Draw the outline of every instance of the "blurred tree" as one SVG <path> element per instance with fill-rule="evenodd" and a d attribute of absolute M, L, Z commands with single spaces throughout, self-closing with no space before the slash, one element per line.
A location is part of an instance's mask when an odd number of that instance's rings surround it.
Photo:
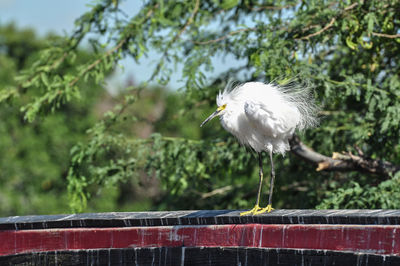
<path fill-rule="evenodd" d="M 16 85 L 4 88 L 0 93 L 0 99 L 4 102 L 22 98 L 27 100 L 21 111 L 26 121 L 35 123 L 50 110 L 61 110 L 67 102 L 85 97 L 85 82 L 100 83 L 120 59 L 128 56 L 137 61 L 151 49 L 159 51 L 162 55 L 151 79 L 164 84 L 168 81 L 176 63 L 183 63 L 182 79 L 186 82 L 183 96 L 170 102 L 161 121 L 155 123 L 155 129 L 163 134 L 153 134 L 151 138 L 134 138 L 121 128 L 137 121 L 137 117 L 128 114 L 130 106 L 140 104 L 144 86 L 128 90 L 119 103 L 88 131 L 88 141 L 74 146 L 68 176 L 68 185 L 71 207 L 77 211 L 85 210 L 88 199 L 101 188 L 116 185 L 136 177 L 144 171 L 159 178 L 163 192 L 156 209 L 196 208 L 241 208 L 250 206 L 254 200 L 257 178 L 253 154 L 247 152 L 217 124 L 212 124 L 199 133 L 192 124 L 201 122 L 205 114 L 215 108 L 214 97 L 229 76 L 239 78 L 241 73 L 247 74 L 246 80 L 254 79 L 283 81 L 289 77 L 298 76 L 314 85 L 317 98 L 323 108 L 320 127 L 305 134 L 302 138 L 318 152 L 319 160 L 314 160 L 309 152 L 292 151 L 308 161 L 298 161 L 291 155 L 277 165 L 277 207 L 318 208 L 398 208 L 400 149 L 399 127 L 400 117 L 400 84 L 399 75 L 400 21 L 397 15 L 400 5 L 400 1 L 342 1 L 292 0 L 270 1 L 243 0 L 205 1 L 145 1 L 143 8 L 137 15 L 130 17 L 119 8 L 119 1 L 100 0 L 76 21 L 76 30 L 68 39 L 58 40 L 42 51 L 31 66 L 19 74 Z M 232 55 L 246 63 L 235 66 L 213 82 L 206 80 L 206 74 L 213 71 L 212 56 Z M 85 62 L 77 61 L 77 47 L 84 39 L 88 40 L 94 50 L 94 59 Z M 293 139 L 293 147 L 305 147 L 299 140 Z M 321 156 L 334 153 L 333 158 Z M 318 164 L 318 173 L 313 164 Z M 344 166 L 334 168 L 337 163 Z"/>
<path fill-rule="evenodd" d="M 27 91 L 20 97 L 16 97 L 0 106 L 0 151 L 2 155 L 0 159 L 0 178 L 2 186 L 0 188 L 0 215 L 10 215 L 34 213 L 56 213 L 68 211 L 68 205 L 66 189 L 66 176 L 68 168 L 69 150 L 79 140 L 85 139 L 85 130 L 95 122 L 95 117 L 92 111 L 94 103 L 100 98 L 101 91 L 94 87 L 92 82 L 81 86 L 85 88 L 83 100 L 79 102 L 73 102 L 60 106 L 60 111 L 37 120 L 29 124 L 24 120 L 19 108 L 30 102 L 33 91 Z M 37 59 L 38 51 L 45 48 L 52 42 L 57 41 L 58 37 L 50 35 L 44 38 L 37 38 L 32 30 L 18 30 L 14 24 L 0 26 L 0 88 L 6 88 L 16 85 L 14 78 L 21 69 L 31 67 Z M 88 52 L 78 51 L 80 63 L 93 58 Z M 59 71 L 70 68 L 72 64 L 66 63 Z"/>

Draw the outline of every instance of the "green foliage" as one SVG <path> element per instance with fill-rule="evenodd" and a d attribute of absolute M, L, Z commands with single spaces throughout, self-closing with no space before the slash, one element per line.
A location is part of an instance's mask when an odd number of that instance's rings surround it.
<path fill-rule="evenodd" d="M 145 1 L 143 9 L 135 16 L 120 16 L 119 1 L 100 0 L 76 21 L 76 31 L 68 38 L 55 38 L 50 46 L 41 51 L 30 66 L 17 76 L 17 83 L 5 86 L 0 92 L 0 102 L 23 99 L 22 110 L 25 120 L 41 124 L 40 118 L 51 111 L 64 112 L 64 107 L 86 97 L 86 82 L 101 85 L 105 77 L 121 58 L 128 57 L 136 60 L 154 50 L 162 54 L 151 79 L 166 85 L 177 64 L 183 64 L 184 95 L 166 97 L 167 106 L 162 118 L 153 122 L 157 134 L 145 139 L 133 136 L 126 123 L 141 123 L 138 113 L 130 111 L 142 102 L 141 89 L 137 93 L 127 92 L 126 97 L 136 96 L 138 100 L 122 100 L 116 110 L 109 113 L 88 131 L 88 140 L 77 145 L 71 150 L 71 162 L 68 174 L 68 188 L 71 206 L 77 211 L 84 211 L 89 198 L 99 200 L 102 188 L 113 188 L 124 182 L 138 183 L 144 170 L 149 178 L 156 176 L 161 184 L 161 192 L 152 209 L 204 208 L 241 208 L 253 205 L 257 180 L 256 161 L 214 122 L 201 131 L 196 128 L 208 112 L 215 108 L 214 100 L 217 91 L 223 87 L 228 76 L 238 78 L 243 71 L 250 79 L 273 80 L 280 78 L 297 76 L 314 84 L 316 97 L 323 108 L 320 127 L 306 133 L 302 138 L 317 151 L 324 154 L 345 150 L 353 151 L 352 145 L 360 146 L 367 157 L 378 158 L 400 164 L 400 100 L 399 58 L 400 54 L 399 19 L 396 15 L 400 7 L 400 1 L 315 1 L 259 1 L 253 0 L 231 1 Z M 276 207 L 359 208 L 386 208 L 397 207 L 396 198 L 388 196 L 395 194 L 399 188 L 397 178 L 386 180 L 382 177 L 350 173 L 316 173 L 312 167 L 300 161 L 278 158 Z M 242 65 L 236 65 L 213 82 L 205 78 L 214 70 L 211 59 L 216 56 L 229 56 L 241 59 Z M 78 61 L 77 47 L 85 38 L 91 43 L 94 53 L 92 60 Z"/>
<path fill-rule="evenodd" d="M 121 134 L 110 130 L 110 126 L 120 119 L 123 109 L 122 105 L 116 105 L 116 113 L 110 111 L 105 114 L 105 119 L 95 124 L 92 128 L 87 131 L 91 138 L 86 145 L 78 144 L 71 149 L 71 164 L 67 178 L 68 182 L 68 190 L 71 196 L 71 209 L 78 211 L 82 211 L 85 206 L 86 208 L 87 198 L 91 196 L 88 187 L 95 185 L 100 186 L 114 185 L 125 180 L 135 174 L 136 159 L 132 155 L 133 150 L 131 146 Z M 125 97 L 127 104 L 134 101 L 134 97 L 129 96 Z M 126 122 L 127 119 L 122 119 Z"/>
<path fill-rule="evenodd" d="M 335 192 L 329 191 L 326 194 L 326 198 L 316 207 L 320 209 L 337 209 L 341 208 L 356 209 L 400 209 L 400 176 L 398 172 L 393 178 L 380 183 L 376 186 L 366 185 L 362 187 L 359 183 L 352 181 L 346 184 L 346 188 L 336 188 Z"/>
<path fill-rule="evenodd" d="M 85 130 L 92 125 L 96 118 L 92 111 L 94 105 L 101 95 L 101 91 L 90 84 L 85 85 L 82 102 L 73 102 L 60 106 L 59 112 L 45 116 L 30 124 L 26 123 L 19 109 L 32 100 L 30 92 L 12 94 L 18 85 L 13 78 L 21 68 L 29 68 L 38 57 L 37 52 L 46 47 L 48 42 L 54 40 L 53 35 L 42 39 L 37 38 L 32 30 L 18 30 L 13 24 L 0 26 L 0 85 L 5 93 L 10 87 L 12 99 L 8 96 L 8 101 L 0 105 L 0 151 L 3 156 L 0 157 L 0 180 L 2 185 L 0 189 L 0 215 L 10 215 L 66 212 L 68 208 L 68 199 L 66 189 L 67 184 L 65 179 L 69 164 L 69 151 L 76 142 L 85 139 Z M 93 58 L 89 53 L 78 50 L 75 52 L 80 55 L 78 62 L 84 62 Z M 71 68 L 71 64 L 64 64 L 63 69 Z"/>
<path fill-rule="evenodd" d="M 229 191 L 241 186 L 245 177 L 251 174 L 251 154 L 243 152 L 243 148 L 239 146 L 235 140 L 230 137 L 227 142 L 219 140 L 208 142 L 198 141 L 183 139 L 182 140 L 166 138 L 159 135 L 153 135 L 153 139 L 152 148 L 154 152 L 148 155 L 145 167 L 151 175 L 154 171 L 154 174 L 161 179 L 161 183 L 163 190 L 169 192 L 160 204 L 160 209 L 191 208 L 196 201 L 196 207 L 215 208 L 231 208 L 239 206 L 244 207 L 239 197 L 233 200 L 222 200 L 215 205 L 215 200 L 209 200 L 207 196 L 209 192 L 216 188 L 224 187 Z M 236 170 L 233 176 L 232 169 Z M 242 192 L 235 196 L 241 196 Z"/>

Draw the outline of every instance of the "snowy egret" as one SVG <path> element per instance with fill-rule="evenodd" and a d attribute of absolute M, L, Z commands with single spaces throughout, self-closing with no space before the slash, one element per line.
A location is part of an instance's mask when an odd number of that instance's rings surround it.
<path fill-rule="evenodd" d="M 275 177 L 275 173 L 273 161 L 273 153 L 283 154 L 290 149 L 288 139 L 292 136 L 296 129 L 301 130 L 315 125 L 317 120 L 316 117 L 316 108 L 310 95 L 308 88 L 297 85 L 291 86 L 281 86 L 259 82 L 248 82 L 234 87 L 227 86 L 224 91 L 219 93 L 216 98 L 217 110 L 208 117 L 200 126 L 202 126 L 215 117 L 219 116 L 221 124 L 225 129 L 236 137 L 242 144 L 251 148 L 258 154 L 259 172 L 259 183 L 256 203 L 253 209 L 241 213 L 241 215 L 253 214 L 254 215 L 272 211 L 272 197 Z M 271 173 L 269 197 L 268 204 L 264 209 L 259 206 L 261 190 L 263 180 L 262 159 L 262 151 L 269 152 L 271 164 Z"/>

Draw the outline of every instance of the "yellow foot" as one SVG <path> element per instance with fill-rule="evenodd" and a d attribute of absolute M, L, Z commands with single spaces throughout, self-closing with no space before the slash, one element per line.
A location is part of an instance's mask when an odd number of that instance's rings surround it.
<path fill-rule="evenodd" d="M 254 211 L 254 215 L 261 214 L 266 212 L 269 213 L 273 210 L 274 210 L 271 205 L 267 205 L 266 207 L 259 210 L 255 212 Z"/>
<path fill-rule="evenodd" d="M 255 205 L 254 208 L 248 211 L 240 213 L 240 217 L 241 216 L 252 214 L 254 215 L 255 214 L 259 211 L 262 210 L 259 206 L 260 205 Z"/>

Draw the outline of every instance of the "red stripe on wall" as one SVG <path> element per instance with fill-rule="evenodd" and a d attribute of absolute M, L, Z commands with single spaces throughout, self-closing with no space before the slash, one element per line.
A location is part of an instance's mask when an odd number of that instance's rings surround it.
<path fill-rule="evenodd" d="M 240 225 L 181 226 L 109 228 L 85 228 L 7 231 L 0 231 L 0 255 L 7 255 L 30 252 L 85 249 L 114 248 L 143 247 L 172 247 L 183 246 L 192 247 L 196 246 L 217 247 L 255 247 L 278 248 L 314 249 L 360 252 L 379 254 L 385 254 L 400 255 L 400 226 L 348 225 L 278 225 L 242 224 Z"/>

